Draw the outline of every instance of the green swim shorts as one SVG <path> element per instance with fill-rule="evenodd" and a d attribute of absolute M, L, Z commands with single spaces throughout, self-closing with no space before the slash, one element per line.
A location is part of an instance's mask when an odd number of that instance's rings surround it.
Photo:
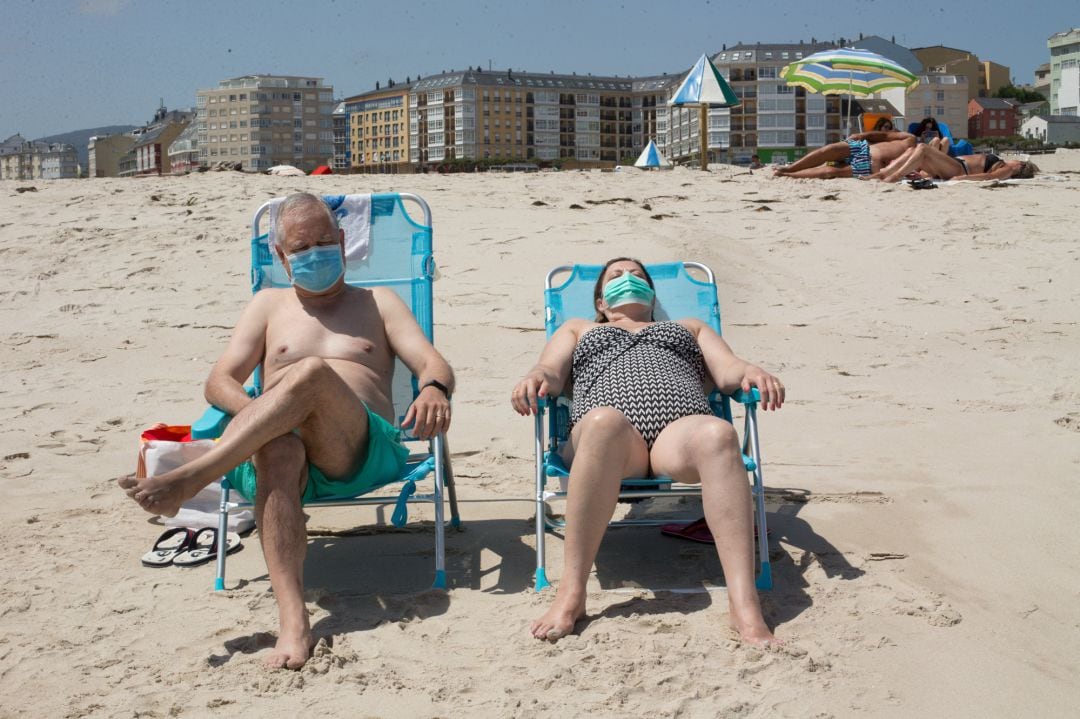
<path fill-rule="evenodd" d="M 329 478 L 313 464 L 308 463 L 308 481 L 301 500 L 303 505 L 319 499 L 355 497 L 399 479 L 410 451 L 400 442 L 400 431 L 379 415 L 368 409 L 369 433 L 365 462 L 351 475 L 340 479 Z M 256 470 L 250 459 L 225 475 L 232 487 L 250 502 L 254 502 L 256 494 Z"/>

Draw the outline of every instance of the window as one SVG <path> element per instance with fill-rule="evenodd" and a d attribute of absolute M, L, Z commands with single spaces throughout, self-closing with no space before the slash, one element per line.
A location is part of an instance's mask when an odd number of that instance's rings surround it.
<path fill-rule="evenodd" d="M 936 100 L 939 102 L 943 102 L 945 99 L 945 92 L 941 90 L 937 90 L 939 91 L 936 91 Z"/>
<path fill-rule="evenodd" d="M 940 116 L 944 116 L 945 112 L 945 110 L 943 106 L 936 106 L 935 110 L 935 114 L 940 117 Z"/>

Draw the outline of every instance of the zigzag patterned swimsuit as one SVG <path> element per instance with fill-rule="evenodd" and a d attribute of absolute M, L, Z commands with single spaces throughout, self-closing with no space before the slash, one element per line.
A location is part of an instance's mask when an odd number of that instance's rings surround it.
<path fill-rule="evenodd" d="M 607 406 L 620 410 L 640 433 L 650 449 L 660 433 L 668 424 L 684 416 L 712 414 L 703 386 L 706 375 L 704 361 L 695 337 L 688 329 L 671 320 L 648 325 L 635 333 L 616 326 L 603 324 L 586 331 L 579 340 L 572 357 L 573 399 L 571 411 L 571 428 L 593 408 Z"/>

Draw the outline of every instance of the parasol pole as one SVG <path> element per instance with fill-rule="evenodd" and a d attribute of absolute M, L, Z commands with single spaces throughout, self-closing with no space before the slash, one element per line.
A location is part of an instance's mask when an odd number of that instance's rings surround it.
<path fill-rule="evenodd" d="M 708 107 L 704 102 L 699 105 L 699 128 L 701 156 L 701 170 L 707 171 L 708 167 L 707 142 L 707 123 Z"/>

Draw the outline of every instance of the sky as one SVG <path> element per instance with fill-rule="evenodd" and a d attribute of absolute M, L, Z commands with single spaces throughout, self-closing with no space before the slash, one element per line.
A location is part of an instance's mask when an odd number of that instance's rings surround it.
<path fill-rule="evenodd" d="M 0 36 L 0 140 L 18 132 L 29 139 L 81 129 L 116 124 L 143 125 L 162 101 L 170 110 L 193 107 L 197 89 L 216 87 L 220 80 L 254 73 L 323 77 L 340 98 L 374 89 L 375 83 L 477 66 L 523 71 L 613 75 L 646 75 L 685 72 L 702 53 L 717 53 L 724 44 L 829 40 L 876 34 L 909 47 L 949 45 L 1008 66 L 1017 84 L 1031 83 L 1035 67 L 1049 60 L 1046 40 L 1051 34 L 1080 26 L 1080 4 L 1075 0 L 1042 0 L 1012 4 L 999 0 L 931 0 L 925 3 L 870 0 L 735 2 L 719 0 L 530 0 L 459 1 L 387 0 L 0 0 L 4 29 Z"/>

